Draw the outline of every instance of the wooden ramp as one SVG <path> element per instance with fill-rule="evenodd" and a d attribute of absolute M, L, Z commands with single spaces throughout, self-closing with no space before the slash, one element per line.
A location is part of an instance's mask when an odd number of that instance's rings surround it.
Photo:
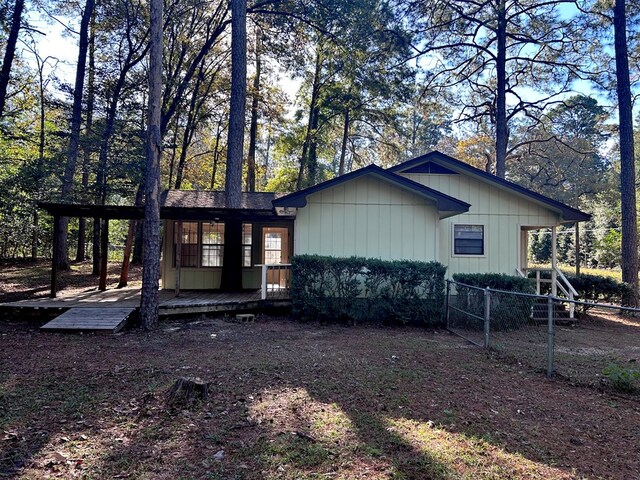
<path fill-rule="evenodd" d="M 123 328 L 129 317 L 135 310 L 135 308 L 127 307 L 73 307 L 40 328 L 44 330 L 73 331 L 89 331 L 111 333 L 116 333 Z"/>

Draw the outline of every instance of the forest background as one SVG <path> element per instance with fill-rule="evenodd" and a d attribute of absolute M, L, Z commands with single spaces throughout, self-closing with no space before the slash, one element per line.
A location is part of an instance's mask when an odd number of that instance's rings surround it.
<path fill-rule="evenodd" d="M 591 213 L 594 219 L 581 227 L 581 257 L 576 260 L 572 227 L 559 231 L 559 255 L 563 264 L 616 269 L 622 264 L 623 225 L 626 178 L 637 191 L 633 154 L 629 174 L 628 142 L 620 141 L 625 128 L 634 130 L 633 114 L 638 75 L 638 22 L 640 7 L 637 2 L 497 0 L 484 1 L 338 0 L 263 0 L 247 4 L 247 90 L 242 188 L 247 191 L 294 191 L 369 164 L 388 166 L 436 149 L 519 184 Z M 51 256 L 51 219 L 38 213 L 37 201 L 63 201 L 128 205 L 141 202 L 145 175 L 148 84 L 149 6 L 144 0 L 0 0 L 0 53 L 3 60 L 0 85 L 0 259 L 34 258 Z M 224 190 L 231 81 L 231 8 L 227 1 L 174 0 L 164 2 L 161 188 Z M 99 249 L 99 224 L 90 219 L 70 219 L 68 241 L 70 259 L 85 260 Z M 619 31 L 621 2 L 630 96 L 628 113 L 621 106 Z M 549 261 L 551 233 L 543 231 L 531 234 L 531 257 L 540 264 Z M 111 244 L 123 246 L 129 223 L 112 221 Z M 140 260 L 140 227 L 133 260 Z"/>

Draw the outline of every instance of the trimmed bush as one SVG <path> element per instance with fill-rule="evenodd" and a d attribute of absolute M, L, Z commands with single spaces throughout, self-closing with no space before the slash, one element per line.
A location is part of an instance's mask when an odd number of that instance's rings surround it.
<path fill-rule="evenodd" d="M 563 272 L 565 276 L 578 293 L 578 299 L 585 302 L 602 303 L 606 303 L 618 305 L 624 305 L 626 299 L 632 295 L 633 291 L 629 285 L 618 281 L 610 277 L 597 275 L 588 274 L 572 275 Z M 542 284 L 543 293 L 549 293 L 550 289 L 550 284 Z M 580 310 L 584 312 L 593 307 L 583 305 L 576 305 Z M 541 272 L 541 277 L 547 279 L 551 278 L 551 272 Z M 535 278 L 535 272 L 529 272 L 529 278 Z"/>
<path fill-rule="evenodd" d="M 359 257 L 341 258 L 313 255 L 299 255 L 292 258 L 292 275 L 291 294 L 293 315 L 302 320 L 319 320 L 323 322 L 353 323 L 375 321 L 387 324 L 401 324 L 432 325 L 441 324 L 443 320 L 444 292 L 444 278 L 446 267 L 436 262 L 400 261 L 387 261 Z"/>
<path fill-rule="evenodd" d="M 511 291 L 535 294 L 535 283 L 529 279 L 518 276 L 494 273 L 458 273 L 453 275 L 453 280 L 457 282 L 472 286 L 483 288 L 488 287 L 497 290 Z"/>

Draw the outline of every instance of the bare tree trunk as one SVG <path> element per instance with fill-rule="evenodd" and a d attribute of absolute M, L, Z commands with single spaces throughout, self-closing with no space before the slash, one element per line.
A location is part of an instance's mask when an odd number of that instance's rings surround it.
<path fill-rule="evenodd" d="M 38 160 L 36 170 L 36 202 L 33 213 L 31 256 L 33 260 L 37 260 L 39 235 L 39 213 L 37 203 L 40 199 L 41 195 L 40 183 L 43 176 L 44 160 L 44 153 L 46 137 L 45 126 L 45 97 L 44 74 L 43 70 L 47 60 L 40 61 L 40 57 L 36 55 L 36 60 L 38 64 L 40 114 L 39 123 L 39 133 Z"/>
<path fill-rule="evenodd" d="M 176 120 L 175 125 L 173 131 L 172 141 L 171 145 L 172 151 L 170 160 L 169 165 L 170 165 L 169 172 L 169 179 L 168 183 L 169 189 L 173 183 L 173 176 L 175 164 L 176 155 L 177 147 L 177 141 L 179 118 L 179 114 Z"/>
<path fill-rule="evenodd" d="M 316 53 L 316 57 L 313 86 L 309 109 L 309 117 L 305 139 L 301 156 L 300 165 L 296 187 L 298 191 L 312 184 L 314 180 L 311 176 L 311 171 L 316 169 L 311 166 L 310 155 L 310 151 L 312 147 L 313 140 L 316 135 L 317 122 L 319 115 L 317 103 L 318 101 L 320 86 L 320 76 L 322 64 L 321 49 L 320 41 L 318 43 Z"/>
<path fill-rule="evenodd" d="M 346 109 L 344 117 L 344 122 L 342 143 L 338 174 L 340 176 L 345 173 L 345 162 L 347 147 L 348 140 L 349 136 L 350 118 L 350 113 L 348 109 Z"/>
<path fill-rule="evenodd" d="M 92 241 L 92 275 L 95 276 L 99 275 L 100 271 L 100 245 L 101 227 L 101 223 L 99 218 L 93 218 Z"/>
<path fill-rule="evenodd" d="M 232 55 L 232 68 L 231 91 L 227 149 L 227 160 L 225 180 L 225 188 L 227 208 L 237 209 L 241 208 L 242 170 L 245 118 L 246 88 L 246 0 L 231 0 L 232 20 L 232 37 L 231 41 Z M 242 221 L 230 221 L 225 224 L 225 243 L 221 283 L 221 288 L 228 291 L 242 289 L 242 248 L 241 244 L 242 230 Z"/>
<path fill-rule="evenodd" d="M 311 131 L 312 133 L 310 138 L 308 158 L 308 173 L 307 186 L 314 185 L 317 181 L 318 160 L 317 159 L 318 131 L 320 113 L 320 109 L 317 105 L 312 115 Z"/>
<path fill-rule="evenodd" d="M 192 141 L 195 128 L 197 111 L 198 109 L 198 98 L 202 81 L 204 77 L 203 65 L 201 63 L 194 87 L 187 114 L 187 119 L 183 134 L 182 145 L 176 173 L 175 189 L 180 189 L 182 184 L 185 165 L 189 147 Z"/>
<path fill-rule="evenodd" d="M 121 270 L 119 283 L 117 288 L 125 288 L 128 284 L 129 270 L 131 255 L 133 248 L 135 234 L 138 221 L 134 219 L 130 219 L 125 245 Z M 135 205 L 137 206 L 141 206 L 144 192 L 143 186 L 139 186 L 136 194 Z"/>
<path fill-rule="evenodd" d="M 8 86 L 9 82 L 12 65 L 15 55 L 16 46 L 21 25 L 22 14 L 24 7 L 24 0 L 16 0 L 13 12 L 11 26 L 7 42 L 1 70 L 0 71 L 0 118 L 2 118 L 4 111 Z"/>
<path fill-rule="evenodd" d="M 272 136 L 271 123 L 269 125 L 267 136 L 265 152 L 264 174 L 263 177 L 264 186 L 266 186 L 269 177 L 270 159 L 270 152 L 272 140 Z"/>
<path fill-rule="evenodd" d="M 149 330 L 156 328 L 158 324 L 159 291 L 160 235 L 160 224 L 159 185 L 161 151 L 162 145 L 161 126 L 162 80 L 163 45 L 163 0 L 150 0 L 150 33 L 148 119 L 147 126 L 147 152 L 145 192 L 145 202 L 143 228 L 143 279 L 140 312 L 141 322 L 144 329 Z"/>
<path fill-rule="evenodd" d="M 95 11 L 91 19 L 90 25 L 89 48 L 89 67 L 87 87 L 87 109 L 85 129 L 85 139 L 83 147 L 82 182 L 82 190 L 83 200 L 86 201 L 89 182 L 89 169 L 91 153 L 93 146 L 87 142 L 92 142 L 93 138 L 92 125 L 95 94 Z M 76 254 L 76 261 L 84 261 L 86 257 L 86 218 L 80 217 L 79 219 L 77 249 Z"/>
<path fill-rule="evenodd" d="M 497 6 L 497 13 L 498 17 L 497 28 L 497 49 L 496 70 L 497 82 L 496 87 L 497 91 L 496 102 L 496 164 L 495 175 L 501 178 L 505 178 L 506 168 L 506 161 L 508 142 L 508 132 L 506 106 L 506 32 L 507 26 L 505 0 L 499 0 Z"/>
<path fill-rule="evenodd" d="M 255 68 L 256 68 L 253 85 L 251 112 L 249 147 L 247 161 L 247 191 L 254 192 L 256 188 L 256 152 L 258 121 L 258 110 L 260 98 L 261 52 L 262 40 L 260 27 L 256 26 Z"/>
<path fill-rule="evenodd" d="M 614 13 L 614 41 L 616 64 L 616 71 L 619 123 L 621 166 L 620 176 L 621 182 L 622 243 L 621 254 L 622 280 L 630 285 L 634 292 L 633 298 L 629 299 L 629 303 L 635 307 L 638 303 L 638 248 L 637 225 L 634 146 L 633 125 L 632 98 L 629 70 L 626 27 L 626 12 L 624 0 L 615 0 Z"/>
<path fill-rule="evenodd" d="M 61 195 L 63 200 L 68 200 L 73 190 L 73 181 L 75 173 L 78 154 L 79 141 L 82 118 L 82 103 L 87 52 L 88 48 L 88 37 L 89 23 L 92 16 L 95 2 L 91 0 L 87 0 L 84 9 L 81 22 L 78 59 L 74 89 L 69 147 L 62 182 Z M 59 269 L 69 269 L 68 252 L 68 227 L 69 219 L 61 216 L 60 221 L 59 255 Z"/>
<path fill-rule="evenodd" d="M 213 159 L 211 180 L 210 185 L 210 189 L 213 190 L 215 189 L 215 183 L 217 172 L 218 163 L 219 155 L 219 145 L 221 137 L 221 130 L 222 118 L 218 122 L 217 128 L 216 139 L 214 149 L 214 155 Z"/>

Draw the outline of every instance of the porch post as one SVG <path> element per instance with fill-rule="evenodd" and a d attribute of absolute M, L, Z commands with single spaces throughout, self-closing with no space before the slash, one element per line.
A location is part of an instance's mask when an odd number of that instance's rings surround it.
<path fill-rule="evenodd" d="M 581 256 L 580 247 L 580 242 L 579 223 L 580 222 L 576 221 L 575 226 L 575 269 L 576 275 L 580 275 L 580 254 Z"/>
<path fill-rule="evenodd" d="M 177 221 L 177 236 L 176 247 L 175 270 L 175 296 L 178 297 L 180 293 L 181 264 L 182 250 L 183 221 Z"/>
<path fill-rule="evenodd" d="M 520 268 L 526 276 L 526 270 L 528 267 L 528 255 L 529 235 L 529 231 L 521 227 L 520 234 Z"/>
<path fill-rule="evenodd" d="M 106 218 L 102 220 L 103 225 L 101 231 L 101 246 L 100 269 L 100 274 L 98 290 L 102 291 L 106 291 L 107 270 L 108 264 L 108 256 L 109 236 L 108 232 L 109 228 L 109 219 Z"/>
<path fill-rule="evenodd" d="M 552 230 L 552 267 L 551 278 L 552 282 L 551 287 L 552 295 L 557 297 L 557 285 L 556 281 L 557 271 L 556 273 L 557 265 L 557 227 L 553 225 Z"/>
<path fill-rule="evenodd" d="M 53 247 L 52 256 L 51 281 L 50 290 L 50 298 L 55 298 L 57 294 L 57 279 L 59 247 L 60 223 L 60 218 L 58 215 L 54 215 L 53 224 L 53 228 L 52 249 Z"/>

